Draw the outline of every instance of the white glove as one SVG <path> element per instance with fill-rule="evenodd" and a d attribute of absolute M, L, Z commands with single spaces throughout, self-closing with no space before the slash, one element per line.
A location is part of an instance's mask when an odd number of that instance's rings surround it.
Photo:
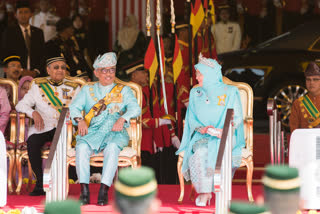
<path fill-rule="evenodd" d="M 177 136 L 173 136 L 171 139 L 172 145 L 177 149 L 179 149 L 180 145 L 180 141 L 178 137 Z"/>
<path fill-rule="evenodd" d="M 244 13 L 244 9 L 241 3 L 240 3 L 238 4 L 237 5 L 237 12 L 240 14 Z"/>
<path fill-rule="evenodd" d="M 167 119 L 161 119 L 160 117 L 159 122 L 159 126 L 167 125 L 171 124 L 171 120 Z"/>
<path fill-rule="evenodd" d="M 184 102 L 185 107 L 187 108 L 189 104 L 189 102 Z"/>

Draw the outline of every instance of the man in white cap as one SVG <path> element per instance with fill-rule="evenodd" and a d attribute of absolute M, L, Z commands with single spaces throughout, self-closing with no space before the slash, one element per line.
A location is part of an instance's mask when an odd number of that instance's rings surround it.
<path fill-rule="evenodd" d="M 130 87 L 114 83 L 117 62 L 115 53 L 109 52 L 97 58 L 94 63 L 94 74 L 100 81 L 92 85 L 84 86 L 70 106 L 70 115 L 74 124 L 78 126 L 78 134 L 76 138 L 76 167 L 77 173 L 81 186 L 81 190 L 80 201 L 84 204 L 90 204 L 89 186 L 88 188 L 90 173 L 90 156 L 94 153 L 98 153 L 103 151 L 104 157 L 101 185 L 98 196 L 98 205 L 106 205 L 108 202 L 108 190 L 111 185 L 117 169 L 118 163 L 118 155 L 123 148 L 128 145 L 129 137 L 125 128 L 129 126 L 130 119 L 141 115 L 141 109 Z M 85 111 L 85 117 L 82 116 L 82 111 Z"/>

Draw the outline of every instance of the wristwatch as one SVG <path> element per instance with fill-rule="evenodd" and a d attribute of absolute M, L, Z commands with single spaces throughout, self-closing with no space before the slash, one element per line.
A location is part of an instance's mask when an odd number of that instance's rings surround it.
<path fill-rule="evenodd" d="M 76 117 L 75 116 L 74 121 L 78 123 L 84 119 L 81 117 Z"/>

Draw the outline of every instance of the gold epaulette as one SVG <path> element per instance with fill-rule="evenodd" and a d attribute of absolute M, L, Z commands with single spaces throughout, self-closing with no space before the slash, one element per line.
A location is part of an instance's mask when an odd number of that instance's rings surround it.
<path fill-rule="evenodd" d="M 37 83 L 38 85 L 41 84 L 48 83 L 48 79 L 45 77 L 39 77 L 41 78 L 37 78 L 34 80 L 36 85 Z"/>
<path fill-rule="evenodd" d="M 69 81 L 65 81 L 64 83 L 65 85 L 73 88 L 74 89 L 75 89 L 80 85 L 77 83 Z"/>

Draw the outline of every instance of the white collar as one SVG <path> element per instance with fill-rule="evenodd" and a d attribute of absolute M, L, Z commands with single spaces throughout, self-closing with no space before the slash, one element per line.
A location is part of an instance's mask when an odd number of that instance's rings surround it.
<path fill-rule="evenodd" d="M 25 29 L 27 29 L 30 34 L 30 23 L 27 27 L 23 27 L 23 26 L 19 24 L 20 27 L 22 32 L 24 33 Z"/>

